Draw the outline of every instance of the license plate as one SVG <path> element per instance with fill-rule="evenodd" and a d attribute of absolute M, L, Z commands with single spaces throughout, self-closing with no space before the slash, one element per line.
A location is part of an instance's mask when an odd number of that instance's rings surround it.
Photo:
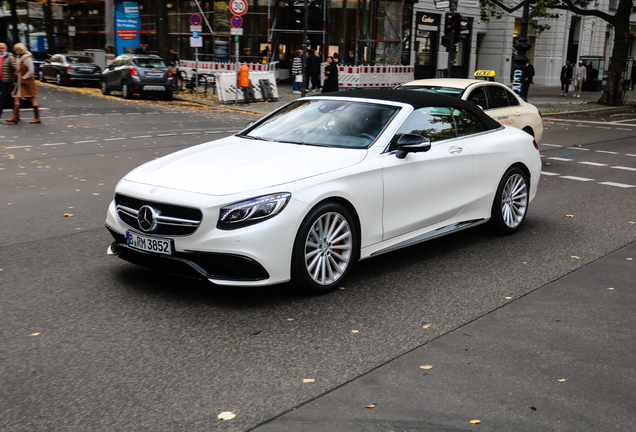
<path fill-rule="evenodd" d="M 163 76 L 163 73 L 161 72 L 147 72 L 146 75 L 150 77 L 159 77 Z"/>
<path fill-rule="evenodd" d="M 162 86 L 147 85 L 145 86 L 144 87 L 144 91 L 164 91 L 166 87 Z"/>
<path fill-rule="evenodd" d="M 157 238 L 145 236 L 132 232 L 126 231 L 126 237 L 127 245 L 132 248 L 148 252 L 170 255 L 172 254 L 172 241 L 168 239 Z"/>
<path fill-rule="evenodd" d="M 81 72 L 91 72 L 94 70 L 91 68 L 79 68 L 78 70 Z"/>

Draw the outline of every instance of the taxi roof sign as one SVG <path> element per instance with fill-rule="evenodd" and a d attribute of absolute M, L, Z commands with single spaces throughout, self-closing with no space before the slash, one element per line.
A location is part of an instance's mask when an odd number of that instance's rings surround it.
<path fill-rule="evenodd" d="M 474 77 L 477 78 L 479 77 L 487 79 L 494 82 L 494 78 L 496 75 L 495 71 L 491 70 L 478 70 L 474 72 Z"/>

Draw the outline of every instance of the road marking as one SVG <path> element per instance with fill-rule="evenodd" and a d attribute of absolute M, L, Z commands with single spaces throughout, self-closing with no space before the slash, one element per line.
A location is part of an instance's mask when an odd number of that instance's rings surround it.
<path fill-rule="evenodd" d="M 92 113 L 84 113 L 80 115 L 85 116 L 98 116 L 102 114 Z"/>
<path fill-rule="evenodd" d="M 552 160 L 563 161 L 573 161 L 573 159 L 562 158 L 558 157 L 549 157 L 548 159 Z"/>
<path fill-rule="evenodd" d="M 55 146 L 62 145 L 66 145 L 69 143 L 48 143 L 46 144 L 42 144 L 42 146 Z"/>
<path fill-rule="evenodd" d="M 121 113 L 110 113 L 106 114 L 103 115 L 107 116 L 113 116 L 118 115 L 116 116 L 124 115 Z"/>
<path fill-rule="evenodd" d="M 182 132 L 181 135 L 190 135 L 201 134 L 201 132 Z"/>
<path fill-rule="evenodd" d="M 588 151 L 591 149 L 579 147 L 566 147 L 569 149 L 576 150 Z"/>
<path fill-rule="evenodd" d="M 123 140 L 127 138 L 122 137 L 117 137 L 119 138 L 114 138 L 104 139 L 104 141 L 108 141 Z"/>
<path fill-rule="evenodd" d="M 599 163 L 591 162 L 578 162 L 578 163 L 587 165 L 598 166 L 598 167 L 603 166 L 608 166 L 608 164 Z"/>
<path fill-rule="evenodd" d="M 34 146 L 28 145 L 26 146 L 19 146 L 7 147 L 3 150 L 21 149 L 24 148 L 30 148 Z"/>
<path fill-rule="evenodd" d="M 177 134 L 173 133 L 170 133 L 166 134 L 158 134 L 155 136 L 159 137 L 170 136 L 174 136 Z"/>
<path fill-rule="evenodd" d="M 591 128 L 591 126 L 587 125 L 574 125 L 577 127 Z"/>
<path fill-rule="evenodd" d="M 585 123 L 599 125 L 609 125 L 614 126 L 618 125 L 623 126 L 636 126 L 636 124 L 625 124 L 621 123 L 622 121 L 603 122 L 597 121 L 576 120 L 577 123 Z M 553 118 L 549 118 L 549 121 L 564 123 L 564 122 L 573 121 L 571 120 L 565 120 Z M 634 119 L 629 120 L 634 122 Z M 579 126 L 581 125 L 576 125 Z"/>
<path fill-rule="evenodd" d="M 633 131 L 633 129 L 623 128 L 616 128 L 616 130 L 632 131 Z"/>
<path fill-rule="evenodd" d="M 142 113 L 137 112 L 135 113 L 125 113 L 125 115 L 141 115 Z"/>
<path fill-rule="evenodd" d="M 636 186 L 619 183 L 609 182 L 599 182 L 599 184 L 617 187 L 626 188 L 631 188 L 636 187 Z"/>
<path fill-rule="evenodd" d="M 132 139 L 136 139 L 147 138 L 151 138 L 154 136 L 150 135 L 146 135 L 144 136 L 136 136 L 130 138 Z"/>
<path fill-rule="evenodd" d="M 555 147 L 564 147 L 561 145 L 551 144 L 547 144 L 543 143 L 540 145 L 544 146 Z"/>
<path fill-rule="evenodd" d="M 594 179 L 585 178 L 573 176 L 563 176 L 560 178 L 568 179 L 585 182 L 590 181 L 594 181 Z"/>
<path fill-rule="evenodd" d="M 636 154 L 626 154 L 626 156 L 635 157 L 636 157 Z"/>
<path fill-rule="evenodd" d="M 611 168 L 616 169 L 631 171 L 636 171 L 636 168 L 632 167 L 615 166 L 611 166 Z"/>
<path fill-rule="evenodd" d="M 87 140 L 83 141 L 73 142 L 73 144 L 79 144 L 88 143 L 97 142 L 97 140 Z"/>
<path fill-rule="evenodd" d="M 605 127 L 597 126 L 594 128 L 601 129 L 606 129 L 610 130 L 613 128 L 609 127 Z"/>
<path fill-rule="evenodd" d="M 556 173 L 549 172 L 543 171 L 541 171 L 541 175 L 552 176 L 560 176 L 560 174 Z"/>
<path fill-rule="evenodd" d="M 620 153 L 616 152 L 600 150 L 596 150 L 596 152 L 601 153 L 608 154 L 612 154 L 617 155 Z"/>

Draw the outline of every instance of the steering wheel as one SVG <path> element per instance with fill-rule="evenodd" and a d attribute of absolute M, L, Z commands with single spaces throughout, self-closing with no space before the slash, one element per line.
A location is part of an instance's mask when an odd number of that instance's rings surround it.
<path fill-rule="evenodd" d="M 369 134 L 365 133 L 360 133 L 355 136 L 357 137 L 366 138 L 372 141 L 376 138 L 375 137 Z"/>

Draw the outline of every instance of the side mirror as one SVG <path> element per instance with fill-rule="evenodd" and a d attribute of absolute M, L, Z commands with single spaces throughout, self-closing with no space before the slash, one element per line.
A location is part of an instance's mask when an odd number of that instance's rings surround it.
<path fill-rule="evenodd" d="M 108 64 L 108 69 L 111 70 L 115 69 L 114 68 L 114 67 L 111 63 L 109 66 Z"/>
<path fill-rule="evenodd" d="M 405 158 L 408 153 L 413 152 L 427 152 L 431 147 L 431 143 L 429 139 L 420 135 L 414 134 L 403 134 L 399 139 L 397 143 L 397 150 L 396 157 L 400 159 Z"/>

